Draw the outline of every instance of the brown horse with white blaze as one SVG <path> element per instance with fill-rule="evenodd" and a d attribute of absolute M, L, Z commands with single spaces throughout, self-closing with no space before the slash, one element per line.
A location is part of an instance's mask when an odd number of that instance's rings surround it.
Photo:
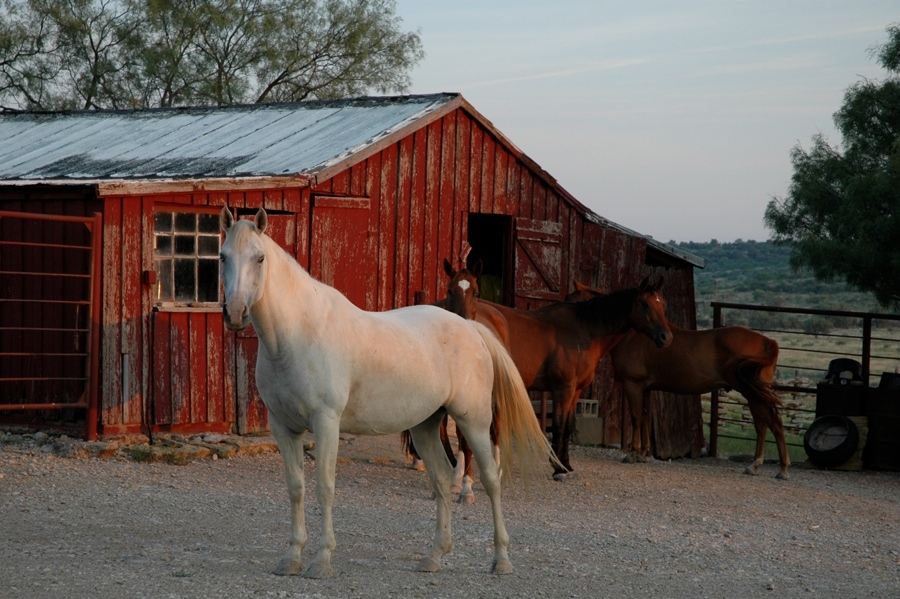
<path fill-rule="evenodd" d="M 598 363 L 629 331 L 634 330 L 645 336 L 650 343 L 663 348 L 672 342 L 672 334 L 665 316 L 665 302 L 660 292 L 662 278 L 654 285 L 647 276 L 638 286 L 579 303 L 556 302 L 535 310 L 521 310 L 478 299 L 474 292 L 477 288 L 474 279 L 469 279 L 467 285 L 460 286 L 457 277 L 452 277 L 446 307 L 466 318 L 473 318 L 493 330 L 508 349 L 529 391 L 550 391 L 553 400 L 552 441 L 554 452 L 565 468 L 556 468 L 555 478 L 560 478 L 572 470 L 568 455 L 568 444 L 575 425 L 575 405 L 582 392 L 593 380 Z"/>

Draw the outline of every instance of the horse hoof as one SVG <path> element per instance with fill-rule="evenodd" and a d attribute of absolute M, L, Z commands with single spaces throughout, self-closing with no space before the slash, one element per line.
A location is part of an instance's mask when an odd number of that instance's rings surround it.
<path fill-rule="evenodd" d="M 302 570 L 302 563 L 298 560 L 292 560 L 284 557 L 279 563 L 273 573 L 280 576 L 292 576 L 301 574 Z"/>
<path fill-rule="evenodd" d="M 779 480 L 789 480 L 789 475 L 785 472 L 779 472 L 776 476 L 775 478 Z"/>
<path fill-rule="evenodd" d="M 501 575 L 510 574 L 513 572 L 513 566 L 509 560 L 499 560 L 492 563 L 491 574 Z"/>
<path fill-rule="evenodd" d="M 458 499 L 458 503 L 471 505 L 475 505 L 475 498 L 474 494 L 461 494 Z"/>
<path fill-rule="evenodd" d="M 416 569 L 418 572 L 435 573 L 440 571 L 440 565 L 437 561 L 430 557 L 426 557 L 421 560 L 418 565 Z"/>
<path fill-rule="evenodd" d="M 751 466 L 749 466 L 744 470 L 744 474 L 754 476 L 758 474 L 757 469 Z"/>
<path fill-rule="evenodd" d="M 621 463 L 626 464 L 630 464 L 635 462 L 635 461 L 631 455 L 626 455 L 621 459 Z"/>
<path fill-rule="evenodd" d="M 312 563 L 303 575 L 304 578 L 315 579 L 333 578 L 333 572 L 331 566 L 317 563 Z"/>
<path fill-rule="evenodd" d="M 414 460 L 410 466 L 408 467 L 412 470 L 421 471 L 425 471 L 426 469 L 424 462 L 425 461 L 419 460 Z"/>
<path fill-rule="evenodd" d="M 562 482 L 571 479 L 576 478 L 577 474 L 573 471 L 566 472 L 562 472 L 554 473 L 553 478 L 557 481 Z"/>

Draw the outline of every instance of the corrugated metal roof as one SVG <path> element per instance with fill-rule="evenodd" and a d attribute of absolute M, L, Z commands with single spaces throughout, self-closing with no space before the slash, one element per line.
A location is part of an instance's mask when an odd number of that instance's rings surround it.
<path fill-rule="evenodd" d="M 262 177 L 314 176 L 371 147 L 395 133 L 452 103 L 463 105 L 514 152 L 592 220 L 633 235 L 644 236 L 599 217 L 564 190 L 557 181 L 522 152 L 457 93 L 235 106 L 113 111 L 20 112 L 0 113 L 0 183 L 33 185 L 42 183 L 113 182 Z M 701 268 L 705 266 L 703 259 L 647 237 L 649 245 Z"/>
<path fill-rule="evenodd" d="M 316 173 L 455 100 L 459 94 L 427 95 L 282 104 L 123 111 L 89 111 L 46 113 L 0 113 L 0 181 L 76 180 L 278 176 Z"/>

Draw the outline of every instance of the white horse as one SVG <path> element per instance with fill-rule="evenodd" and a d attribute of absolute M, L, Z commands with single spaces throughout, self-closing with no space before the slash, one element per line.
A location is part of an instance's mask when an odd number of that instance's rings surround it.
<path fill-rule="evenodd" d="M 513 571 L 508 556 L 508 537 L 501 511 L 499 470 L 492 458 L 489 428 L 494 417 L 500 427 L 502 472 L 512 474 L 514 459 L 523 479 L 539 474 L 555 457 L 537 422 L 521 377 L 505 349 L 487 329 L 434 306 L 415 306 L 378 313 L 361 311 L 335 289 L 315 280 L 291 257 L 266 235 L 267 214 L 261 209 L 252 221 L 236 221 L 227 207 L 222 209 L 219 226 L 226 232 L 221 254 L 225 325 L 239 331 L 252 322 L 259 339 L 256 377 L 258 390 L 268 410 L 270 426 L 283 457 L 291 509 L 291 540 L 274 573 L 289 576 L 302 573 L 302 553 L 307 541 L 304 505 L 305 481 L 301 435 L 308 430 L 315 434 L 316 494 L 323 518 L 319 551 L 303 575 L 312 578 L 332 577 L 331 557 L 336 545 L 332 521 L 336 462 L 340 431 L 356 434 L 395 434 L 409 428 L 427 466 L 436 496 L 437 522 L 433 547 L 417 566 L 419 571 L 438 572 L 442 556 L 451 550 L 450 504 L 452 468 L 439 439 L 439 425 L 445 411 L 453 417 L 470 442 L 491 504 L 494 524 L 494 551 L 492 572 L 502 574 Z"/>

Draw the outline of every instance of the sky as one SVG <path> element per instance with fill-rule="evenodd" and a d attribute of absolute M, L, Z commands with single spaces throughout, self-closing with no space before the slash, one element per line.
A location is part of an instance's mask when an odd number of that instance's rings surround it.
<path fill-rule="evenodd" d="M 879 80 L 887 75 L 871 54 L 871 49 L 887 40 L 886 26 L 900 21 L 898 0 L 657 1 L 553 0 L 397 0 L 397 13 L 405 30 L 419 30 L 426 58 L 413 69 L 410 93 L 459 92 L 523 152 L 538 163 L 572 195 L 602 217 L 663 242 L 765 240 L 771 236 L 762 219 L 770 200 L 786 196 L 793 171 L 789 153 L 796 145 L 809 150 L 813 136 L 820 133 L 835 147 L 842 141 L 832 122 L 848 87 L 864 78 Z"/>

